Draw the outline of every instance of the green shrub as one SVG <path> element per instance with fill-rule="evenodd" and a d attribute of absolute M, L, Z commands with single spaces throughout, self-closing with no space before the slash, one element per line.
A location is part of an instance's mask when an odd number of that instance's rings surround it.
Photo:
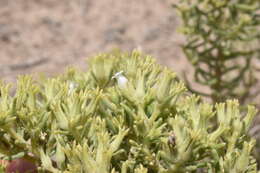
<path fill-rule="evenodd" d="M 36 81 L 29 76 L 20 76 L 14 96 L 10 95 L 10 86 L 1 82 L 0 123 L 0 153 L 7 159 L 26 157 L 31 159 L 38 167 L 39 172 L 92 173 L 131 173 L 185 173 L 189 172 L 236 173 L 257 173 L 255 159 L 250 155 L 255 142 L 246 135 L 256 111 L 255 107 L 249 106 L 246 116 L 239 112 L 238 102 L 234 100 L 214 105 L 199 102 L 196 96 L 189 96 L 182 82 L 178 80 L 173 72 L 157 64 L 153 58 L 142 55 L 136 51 L 130 54 L 123 53 L 101 54 L 91 59 L 88 72 L 81 72 L 71 67 L 66 74 L 55 78 L 46 78 Z"/>
<path fill-rule="evenodd" d="M 180 31 L 185 34 L 187 42 L 183 46 L 183 50 L 187 58 L 194 68 L 194 78 L 193 82 L 208 88 L 209 92 L 204 92 L 195 88 L 190 85 L 187 87 L 194 92 L 209 97 L 214 103 L 226 100 L 228 98 L 237 98 L 242 104 L 249 100 L 250 102 L 257 95 L 253 89 L 256 84 L 256 71 L 255 62 L 260 54 L 260 46 L 259 48 L 260 34 L 259 30 L 260 28 L 260 0 L 186 0 L 176 1 L 174 6 L 181 16 L 183 25 Z"/>

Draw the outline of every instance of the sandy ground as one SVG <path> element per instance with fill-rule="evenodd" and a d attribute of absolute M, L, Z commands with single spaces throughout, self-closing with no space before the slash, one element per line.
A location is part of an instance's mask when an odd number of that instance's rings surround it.
<path fill-rule="evenodd" d="M 170 0 L 159 1 L 157 0 L 123 0 L 119 1 L 111 0 L 0 0 L 0 74 L 2 79 L 14 82 L 17 75 L 22 74 L 45 72 L 49 75 L 54 75 L 63 71 L 68 65 L 75 65 L 85 69 L 85 59 L 101 52 L 112 50 L 114 48 L 119 48 L 125 51 L 130 51 L 138 47 L 142 49 L 143 52 L 151 55 L 158 59 L 160 63 L 170 67 L 175 71 L 179 73 L 188 66 L 180 48 L 184 40 L 183 36 L 176 31 L 180 24 L 179 19 L 172 7 Z"/>

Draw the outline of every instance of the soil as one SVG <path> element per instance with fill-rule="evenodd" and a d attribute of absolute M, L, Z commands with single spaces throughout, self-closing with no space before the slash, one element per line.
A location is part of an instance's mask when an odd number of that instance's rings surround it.
<path fill-rule="evenodd" d="M 132 0 L 130 1 L 124 0 L 119 1 L 111 0 L 28 0 L 0 0 L 0 72 L 1 78 L 9 82 L 14 82 L 17 76 L 21 74 L 33 74 L 43 72 L 50 76 L 55 75 L 64 71 L 66 67 L 74 65 L 84 69 L 86 65 L 85 61 L 87 57 L 90 57 L 99 53 L 109 51 L 114 48 L 118 48 L 124 51 L 130 51 L 136 48 L 140 49 L 145 53 L 149 54 L 157 58 L 159 62 L 171 68 L 178 73 L 187 67 L 186 59 L 183 56 L 180 46 L 184 40 L 183 36 L 175 30 L 180 24 L 179 19 L 171 5 L 172 1 L 168 0 L 161 1 L 155 0 Z"/>

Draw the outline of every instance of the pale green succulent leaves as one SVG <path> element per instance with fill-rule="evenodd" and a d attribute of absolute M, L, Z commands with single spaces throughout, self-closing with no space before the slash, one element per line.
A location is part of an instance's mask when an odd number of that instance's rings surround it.
<path fill-rule="evenodd" d="M 71 68 L 65 75 L 55 78 L 36 82 L 30 77 L 21 77 L 14 97 L 10 96 L 7 85 L 1 84 L 0 117 L 0 153 L 10 157 L 22 152 L 26 155 L 31 154 L 40 171 L 75 173 L 158 173 L 186 173 L 199 171 L 217 173 L 233 172 L 250 173 L 256 172 L 256 163 L 250 152 L 255 142 L 245 135 L 256 112 L 255 107 L 249 106 L 247 114 L 243 118 L 237 101 L 228 101 L 224 103 L 220 103 L 215 106 L 205 103 L 199 103 L 199 98 L 195 96 L 187 96 L 185 87 L 170 70 L 161 67 L 150 57 L 141 54 L 136 51 L 130 54 L 103 54 L 96 57 L 91 61 L 90 72 L 84 73 Z M 111 77 L 121 70 L 127 81 L 126 88 L 119 87 L 117 81 Z"/>

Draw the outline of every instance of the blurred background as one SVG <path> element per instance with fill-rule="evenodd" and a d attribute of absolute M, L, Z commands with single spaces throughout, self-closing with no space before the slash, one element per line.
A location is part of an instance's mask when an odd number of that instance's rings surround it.
<path fill-rule="evenodd" d="M 155 0 L 136 0 L 126 1 L 104 0 L 4 0 L 0 0 L 0 72 L 1 78 L 9 82 L 14 82 L 18 74 L 32 74 L 44 72 L 49 76 L 53 76 L 62 72 L 70 65 L 75 65 L 81 68 L 86 68 L 86 58 L 93 56 L 99 53 L 109 51 L 115 48 L 118 48 L 124 51 L 130 51 L 136 48 L 140 49 L 145 53 L 149 54 L 157 58 L 160 63 L 169 67 L 178 73 L 187 68 L 188 64 L 184 56 L 180 47 L 184 40 L 184 36 L 176 31 L 180 23 L 180 19 L 176 14 L 171 6 L 172 1 L 168 0 L 161 1 Z"/>

